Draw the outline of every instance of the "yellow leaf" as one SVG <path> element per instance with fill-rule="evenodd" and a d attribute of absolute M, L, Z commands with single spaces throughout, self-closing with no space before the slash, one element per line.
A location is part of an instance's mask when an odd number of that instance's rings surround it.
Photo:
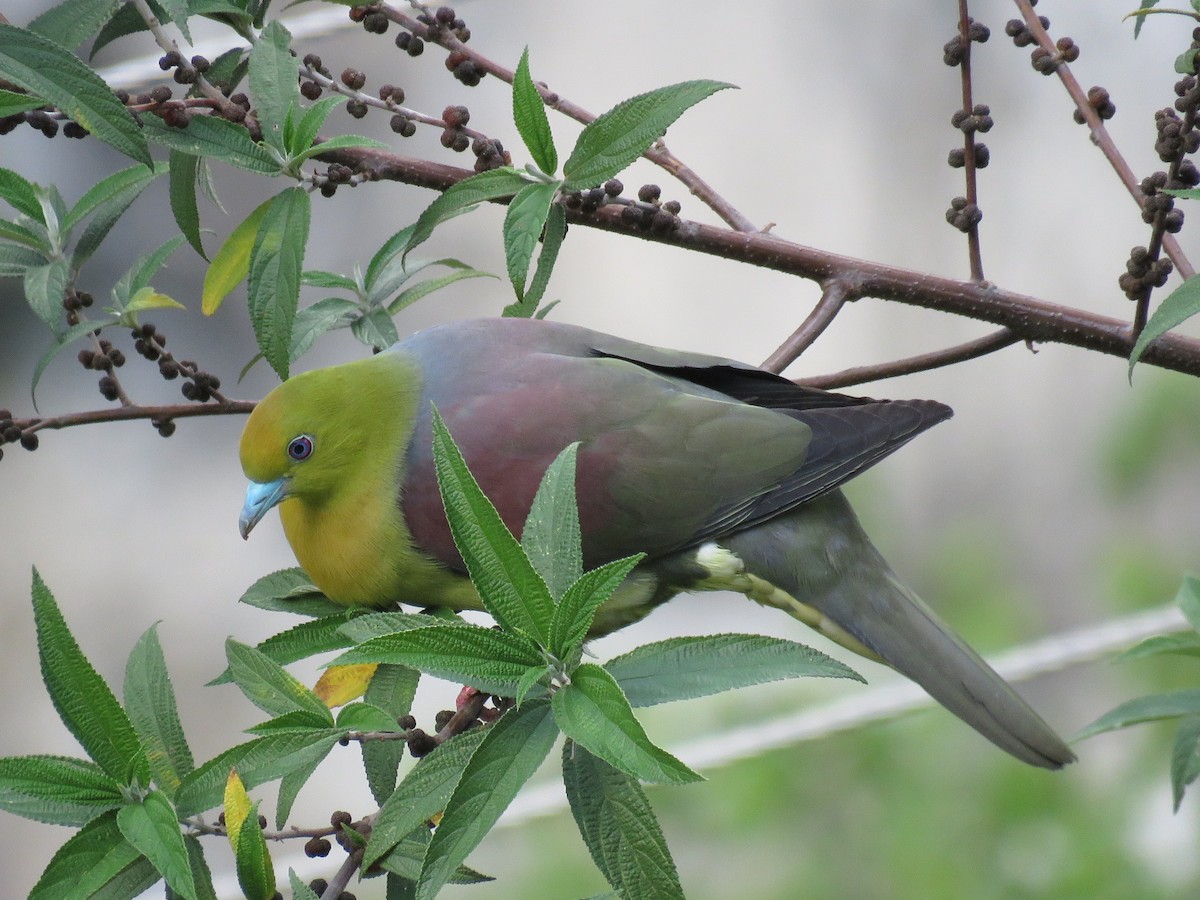
<path fill-rule="evenodd" d="M 362 696 L 365 692 L 377 667 L 377 664 L 357 664 L 353 665 L 333 666 L 325 670 L 312 690 L 326 705 L 332 708 L 346 704 Z"/>
<path fill-rule="evenodd" d="M 243 783 L 235 770 L 231 768 L 224 794 L 224 805 L 225 825 L 229 841 L 236 856 L 237 850 L 238 836 L 244 821 L 252 810 L 252 805 Z"/>
<path fill-rule="evenodd" d="M 206 315 L 212 315 L 218 310 L 225 297 L 248 275 L 251 252 L 255 242 L 260 222 L 273 198 L 266 201 L 257 208 L 233 231 L 213 258 L 205 276 L 202 297 L 202 312 Z"/>
<path fill-rule="evenodd" d="M 171 308 L 186 309 L 183 305 L 167 295 L 157 292 L 151 287 L 147 286 L 136 292 L 125 307 L 125 312 L 135 312 L 146 309 L 159 308 Z"/>

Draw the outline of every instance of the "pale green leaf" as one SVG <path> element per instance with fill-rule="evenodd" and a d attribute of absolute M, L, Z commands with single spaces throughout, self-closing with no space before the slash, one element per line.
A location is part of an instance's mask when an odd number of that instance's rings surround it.
<path fill-rule="evenodd" d="M 197 894 L 188 853 L 174 808 L 166 795 L 159 791 L 152 791 L 140 802 L 125 806 L 117 813 L 117 822 L 122 834 L 131 845 L 150 860 L 174 893 L 187 900 L 196 900 Z"/>
<path fill-rule="evenodd" d="M 576 499 L 576 462 L 579 443 L 569 445 L 561 451 L 543 475 L 522 531 L 521 545 L 530 562 L 543 579 L 555 601 L 559 600 L 570 585 L 582 575 L 582 555 L 580 525 Z"/>
<path fill-rule="evenodd" d="M 1200 276 L 1193 276 L 1182 283 L 1167 296 L 1150 317 L 1134 345 L 1129 357 L 1128 373 L 1131 379 L 1133 368 L 1140 359 L 1151 342 L 1179 325 L 1200 311 Z"/>
<path fill-rule="evenodd" d="M 283 191 L 270 201 L 259 225 L 251 252 L 247 279 L 250 315 L 258 345 L 265 358 L 283 381 L 287 379 L 290 368 L 292 329 L 299 298 L 300 282 L 311 216 L 311 202 L 308 194 L 299 186 Z"/>
<path fill-rule="evenodd" d="M 1071 740 L 1078 741 L 1109 731 L 1120 729 L 1147 722 L 1189 716 L 1200 715 L 1200 689 L 1185 689 L 1140 697 L 1119 705 L 1078 732 Z"/>
<path fill-rule="evenodd" d="M 279 21 L 273 20 L 261 32 L 251 51 L 249 61 L 249 82 L 251 95 L 264 142 L 284 152 L 283 128 L 288 112 L 299 102 L 297 63 L 290 53 L 291 35 Z"/>
<path fill-rule="evenodd" d="M 516 126 L 535 163 L 545 174 L 553 174 L 557 167 L 557 154 L 543 101 L 530 75 L 528 59 L 529 50 L 525 47 L 514 75 L 512 86 L 513 113 Z"/>
<path fill-rule="evenodd" d="M 155 626 L 151 626 L 139 639 L 127 661 L 123 691 L 126 711 L 141 740 L 156 785 L 170 798 L 174 796 L 182 779 L 194 769 L 194 761 L 186 739 L 178 713 L 175 695 Z"/>
<path fill-rule="evenodd" d="M 537 183 L 527 185 L 516 194 L 508 206 L 503 226 L 504 244 L 508 274 L 518 301 L 523 298 L 530 264 L 558 188 L 558 183 Z"/>

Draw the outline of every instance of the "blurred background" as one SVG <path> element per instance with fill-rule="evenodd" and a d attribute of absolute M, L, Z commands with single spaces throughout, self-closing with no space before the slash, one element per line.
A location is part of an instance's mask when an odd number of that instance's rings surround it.
<path fill-rule="evenodd" d="M 596 113 L 639 91 L 695 77 L 739 84 L 687 113 L 666 137 L 671 149 L 755 222 L 799 243 L 944 276 L 967 277 L 966 239 L 943 220 L 963 178 L 944 161 L 961 139 L 948 120 L 960 103 L 959 72 L 942 64 L 942 46 L 957 30 L 954 4 L 823 3 L 609 2 L 599 6 L 528 0 L 460 3 L 477 50 L 511 67 L 528 44 L 534 78 Z M 1168 773 L 1172 728 L 1164 725 L 1104 736 L 1079 745 L 1080 763 L 1057 775 L 1020 766 L 940 709 L 754 755 L 731 765 L 705 765 L 707 784 L 650 791 L 689 897 L 1183 897 L 1200 891 L 1198 797 L 1172 815 Z M 938 398 L 957 415 L 849 486 L 868 531 L 899 573 L 984 653 L 1169 602 L 1200 550 L 1200 491 L 1194 471 L 1200 443 L 1200 382 L 1142 366 L 1129 386 L 1123 360 L 1064 347 L 1020 345 L 960 366 L 851 389 L 879 396 Z M 145 422 L 45 432 L 35 455 L 8 446 L 0 468 L 1 755 L 78 752 L 41 687 L 28 590 L 31 564 L 38 567 L 93 664 L 116 687 L 135 639 L 156 621 L 197 761 L 211 758 L 262 717 L 233 687 L 200 687 L 222 669 L 225 636 L 253 643 L 295 622 L 235 602 L 258 576 L 294 563 L 274 515 L 244 545 L 235 528 L 245 486 L 235 453 L 241 420 L 184 420 L 166 442 Z M 984 274 L 1002 287 L 1113 316 L 1132 314 L 1116 283 L 1131 246 L 1147 242 L 1149 229 L 1082 127 L 1057 79 L 1040 77 L 1002 32 L 1015 7 L 998 1 L 971 5 L 993 39 L 973 49 L 975 101 L 992 107 L 991 165 L 980 174 Z M 563 299 L 552 316 L 636 339 L 759 362 L 798 325 L 819 294 L 814 285 L 773 272 L 572 227 L 547 297 Z M 1187 20 L 1156 16 L 1134 43 L 1127 4 L 1048 0 L 1038 10 L 1083 49 L 1073 69 L 1084 86 L 1105 85 L 1118 108 L 1109 128 L 1140 178 L 1155 170 L 1153 111 L 1173 103 L 1173 61 L 1191 39 Z M 366 72 L 368 91 L 387 81 L 404 87 L 410 105 L 436 115 L 446 104 L 467 104 L 476 125 L 525 160 L 509 114 L 509 88 L 492 77 L 470 90 L 448 77 L 436 47 L 413 60 L 382 38 L 344 27 L 296 43 L 337 73 L 351 65 Z M 469 860 L 498 883 L 446 890 L 449 897 L 554 898 L 591 896 L 605 889 L 564 807 L 548 803 L 549 814 L 495 832 Z M 240 289 L 212 320 L 199 315 L 203 263 L 185 246 L 154 284 L 189 308 L 151 316 L 176 354 L 220 375 L 230 396 L 260 398 L 275 382 L 263 364 L 237 385 L 237 371 L 256 353 Z M 788 373 L 796 378 L 940 348 L 986 333 L 989 326 L 869 299 L 851 306 Z M 650 736 L 671 749 L 701 738 L 752 743 L 767 721 L 865 691 L 859 685 L 791 682 L 645 711 Z M 346 272 L 417 215 L 433 195 L 401 184 L 377 184 L 316 201 L 306 267 Z M 1094 662 L 1020 685 L 1023 693 L 1065 735 L 1121 702 L 1145 692 L 1189 685 L 1192 661 Z M 728 595 L 682 598 L 594 648 L 601 658 L 667 635 L 750 630 L 830 646 L 785 617 Z M 69 201 L 127 161 L 96 141 L 49 140 L 25 126 L 0 141 L 0 164 L 61 188 Z M 27 416 L 32 369 L 51 339 L 23 303 L 18 282 L 0 280 L 0 405 Z M 164 180 L 142 195 L 80 280 L 100 301 L 131 261 L 174 233 Z M 353 749 L 334 753 L 299 797 L 292 822 L 316 826 L 336 807 L 360 816 L 374 809 Z M 67 831 L 0 815 L 0 864 L 7 896 L 24 896 Z M 402 335 L 438 321 L 497 313 L 509 299 L 508 282 L 479 279 L 433 295 L 397 318 Z M 441 227 L 427 249 L 502 275 L 501 210 L 490 207 Z M 216 165 L 217 189 L 230 215 L 202 207 L 209 251 L 256 205 L 282 186 Z M 104 406 L 94 382 L 66 352 L 45 373 L 37 398 L 44 415 Z M 442 150 L 432 129 L 401 142 L 378 113 L 354 122 L 339 110 L 329 126 L 390 141 L 401 151 L 469 167 L 470 158 Z M 115 334 L 130 359 L 121 380 L 139 402 L 175 402 L 178 395 Z M 656 167 L 643 163 L 621 177 L 629 191 L 653 181 L 693 219 L 715 218 Z M 342 332 L 319 341 L 301 369 L 359 357 L 364 349 Z M 309 877 L 332 872 L 337 863 L 311 864 L 294 843 L 272 846 L 277 862 Z M 97 59 L 107 65 L 157 53 L 144 36 L 117 41 Z M 454 700 L 453 686 L 429 682 L 418 699 L 422 725 Z M 210 840 L 207 856 L 234 897 L 227 847 Z M 561 157 L 573 143 L 578 126 L 552 116 Z M 4 11 L 19 25 L 50 4 L 28 1 Z M 852 661 L 874 685 L 892 683 L 889 670 Z M 1195 261 L 1200 255 L 1195 222 L 1180 237 Z M 375 881 L 352 888 L 362 898 L 383 887 Z"/>

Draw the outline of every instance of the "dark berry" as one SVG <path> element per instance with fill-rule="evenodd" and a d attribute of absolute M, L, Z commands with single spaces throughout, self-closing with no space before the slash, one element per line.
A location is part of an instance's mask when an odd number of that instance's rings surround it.
<path fill-rule="evenodd" d="M 20 438 L 20 443 L 23 448 L 29 451 L 33 451 L 38 448 L 39 440 L 37 433 L 28 432 L 22 434 Z"/>
<path fill-rule="evenodd" d="M 661 195 L 661 188 L 655 184 L 646 184 L 639 188 L 638 195 L 638 199 L 647 203 L 652 203 L 658 200 Z"/>
<path fill-rule="evenodd" d="M 363 72 L 352 68 L 346 68 L 341 75 L 341 80 L 344 85 L 354 90 L 359 90 L 364 86 L 366 78 Z"/>

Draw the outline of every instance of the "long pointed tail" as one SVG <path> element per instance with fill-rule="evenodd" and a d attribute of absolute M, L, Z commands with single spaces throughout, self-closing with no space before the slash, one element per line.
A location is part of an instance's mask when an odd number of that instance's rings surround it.
<path fill-rule="evenodd" d="M 922 686 L 932 697 L 1002 749 L 1032 765 L 1055 769 L 1076 759 L 1071 750 L 1020 696 L 898 579 L 867 537 L 841 492 L 835 491 L 787 515 L 720 540 L 743 560 L 747 572 L 769 582 L 803 606 L 781 601 L 774 604 L 814 626 L 812 609 L 827 620 L 821 630 L 847 633 L 851 647 L 855 641 Z"/>

